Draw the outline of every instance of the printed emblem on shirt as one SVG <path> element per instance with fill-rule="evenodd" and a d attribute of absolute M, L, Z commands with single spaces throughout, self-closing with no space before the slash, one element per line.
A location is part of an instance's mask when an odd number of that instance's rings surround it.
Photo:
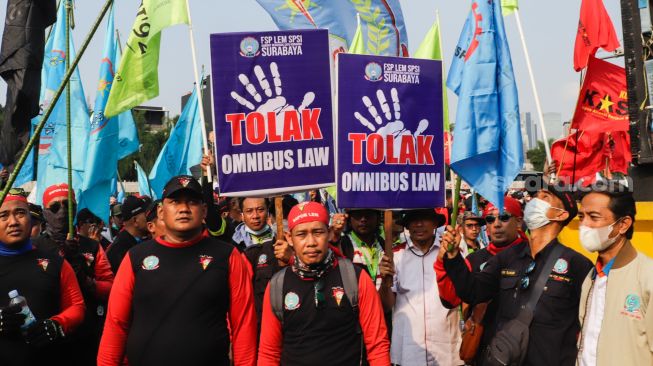
<path fill-rule="evenodd" d="M 502 276 L 509 277 L 513 277 L 517 275 L 517 273 L 515 270 L 509 269 L 502 269 L 501 274 Z"/>
<path fill-rule="evenodd" d="M 154 270 L 159 268 L 159 258 L 153 255 L 151 255 L 143 259 L 141 267 L 145 270 Z"/>
<path fill-rule="evenodd" d="M 212 262 L 213 258 L 212 256 L 204 255 L 200 255 L 199 258 L 199 262 L 201 265 L 203 270 L 207 270 L 206 269 L 211 262 Z"/>
<path fill-rule="evenodd" d="M 285 309 L 290 311 L 298 309 L 300 306 L 299 296 L 295 293 L 293 292 L 289 292 L 285 295 L 284 302 L 284 307 Z"/>
<path fill-rule="evenodd" d="M 86 261 L 87 266 L 89 266 L 90 267 L 95 259 L 92 253 L 84 252 L 86 253 L 82 253 Z"/>
<path fill-rule="evenodd" d="M 572 279 L 567 276 L 559 275 L 553 273 L 549 275 L 549 278 L 555 281 L 562 282 L 570 283 Z"/>
<path fill-rule="evenodd" d="M 41 267 L 44 272 L 47 271 L 47 268 L 49 264 L 49 259 L 39 258 L 37 260 L 37 264 Z"/>
<path fill-rule="evenodd" d="M 332 295 L 336 301 L 337 305 L 340 306 L 344 293 L 344 289 L 341 287 L 333 287 L 332 290 Z"/>
<path fill-rule="evenodd" d="M 641 310 L 640 312 L 641 304 L 641 300 L 640 296 L 633 294 L 628 294 L 625 300 L 624 308 L 621 312 L 621 314 L 633 318 L 641 320 L 642 319 Z"/>
<path fill-rule="evenodd" d="M 568 262 L 566 259 L 560 258 L 555 262 L 553 270 L 555 273 L 562 274 L 566 274 L 568 271 Z"/>
<path fill-rule="evenodd" d="M 257 261 L 258 262 L 258 266 L 264 266 L 267 262 L 267 255 L 265 254 L 260 254 Z"/>

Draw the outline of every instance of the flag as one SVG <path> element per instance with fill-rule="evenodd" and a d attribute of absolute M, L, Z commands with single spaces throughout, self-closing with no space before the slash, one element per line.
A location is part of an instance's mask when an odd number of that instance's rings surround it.
<path fill-rule="evenodd" d="M 415 58 L 429 59 L 443 61 L 442 45 L 439 21 L 439 15 L 437 21 L 432 26 L 413 56 Z M 445 82 L 442 83 L 443 93 L 442 91 L 443 99 L 443 121 L 444 131 L 446 132 L 450 131 L 449 120 L 447 91 Z M 445 65 L 442 61 L 443 79 L 445 74 Z M 444 159 L 447 159 L 446 154 Z"/>
<path fill-rule="evenodd" d="M 67 122 L 66 111 L 66 96 L 64 92 L 55 106 L 41 134 L 38 155 L 37 187 L 36 202 L 40 204 L 44 190 L 51 185 L 67 182 L 68 176 L 67 150 L 68 146 L 66 127 Z M 73 42 L 73 37 L 70 37 L 70 54 L 66 55 L 67 12 L 65 6 L 60 6 L 57 15 L 57 21 L 51 30 L 50 37 L 46 43 L 45 54 L 42 71 L 42 82 L 40 102 L 43 112 L 47 109 L 51 102 L 54 95 L 61 84 L 66 70 L 66 58 L 72 61 L 75 57 L 75 48 Z M 77 197 L 80 197 L 83 179 L 90 128 L 88 108 L 78 68 L 73 72 L 69 85 L 70 91 L 71 133 L 73 189 Z M 36 125 L 41 121 L 42 115 L 32 118 L 32 124 Z"/>
<path fill-rule="evenodd" d="M 203 154 L 202 145 L 201 124 L 198 100 L 196 88 L 194 88 L 191 96 L 186 103 L 177 122 L 170 132 L 170 136 L 161 151 L 149 175 L 150 185 L 154 198 L 161 196 L 165 184 L 174 176 L 185 174 L 191 175 L 190 168 L 201 163 Z"/>
<path fill-rule="evenodd" d="M 498 0 L 486 1 L 474 0 L 467 20 L 465 24 L 458 43 L 448 77 L 447 86 L 458 95 L 458 102 L 451 157 L 451 168 L 476 191 L 498 207 L 503 207 L 503 195 L 522 168 L 523 162 L 523 149 L 519 117 L 518 96 L 509 49 Z"/>
<path fill-rule="evenodd" d="M 189 18 L 187 10 L 187 0 L 143 0 L 139 10 L 129 38 L 108 99 L 104 113 L 108 117 L 113 117 L 157 96 L 159 92 L 158 75 L 158 66 L 161 36 L 162 29 L 179 24 L 189 24 Z"/>
<path fill-rule="evenodd" d="M 147 175 L 143 169 L 137 161 L 134 161 L 134 163 L 137 175 L 139 190 L 139 195 L 144 196 L 149 196 L 153 198 L 154 194 L 151 190 L 149 180 Z"/>
<path fill-rule="evenodd" d="M 114 79 L 115 69 L 118 59 L 118 44 L 115 37 L 114 18 L 114 10 L 112 6 L 108 17 L 105 43 L 100 65 L 100 73 L 93 114 L 90 119 L 90 132 L 86 154 L 85 171 L 81 194 L 78 198 L 78 209 L 87 208 L 108 224 L 110 215 L 108 203 L 108 198 L 115 187 L 115 181 L 117 174 L 118 162 L 121 158 L 138 150 L 138 138 L 134 121 L 130 110 L 108 120 L 103 113 Z M 124 141 L 120 141 L 120 136 L 123 129 L 127 131 Z"/>
<path fill-rule="evenodd" d="M 580 12 L 580 16 L 575 43 L 574 56 L 574 70 L 579 71 L 587 66 L 589 57 L 595 54 L 598 48 L 602 48 L 608 52 L 612 52 L 620 45 L 612 22 L 605 8 L 602 0 L 582 0 Z"/>
<path fill-rule="evenodd" d="M 613 131 L 629 131 L 627 85 L 625 69 L 609 62 L 590 56 L 586 75 L 579 96 L 571 127 L 580 130 Z"/>
<path fill-rule="evenodd" d="M 356 54 L 365 54 L 366 52 L 364 40 L 363 38 L 361 25 L 359 21 L 353 38 L 347 53 Z"/>
<path fill-rule="evenodd" d="M 578 131 L 566 137 L 555 141 L 551 147 L 552 158 L 560 168 L 558 178 L 574 184 L 581 180 L 581 184 L 586 186 L 595 182 L 598 172 L 611 179 L 611 173 L 620 173 L 627 176 L 632 158 L 629 132 L 625 131 L 602 132 L 598 131 Z"/>
<path fill-rule="evenodd" d="M 0 51 L 0 75 L 7 83 L 7 93 L 4 111 L 4 121 L 0 130 L 0 163 L 10 167 L 18 158 L 23 147 L 29 139 L 31 119 L 39 114 L 39 95 L 41 84 L 41 67 L 44 59 L 45 29 L 57 20 L 56 0 L 8 0 L 7 5 L 5 24 Z"/>
<path fill-rule="evenodd" d="M 32 148 L 27 157 L 13 185 L 15 187 L 19 187 L 23 185 L 28 182 L 34 181 L 35 177 L 34 176 L 34 148 Z M 29 137 L 31 137 L 34 132 L 34 127 L 32 126 Z"/>
<path fill-rule="evenodd" d="M 338 52 L 344 52 L 352 48 L 352 44 L 357 28 L 357 14 L 360 14 L 361 20 L 362 35 L 366 54 L 393 56 L 408 56 L 408 40 L 402 11 L 399 0 L 268 0 L 256 0 L 260 5 L 268 12 L 277 26 L 282 30 L 320 28 L 329 29 L 330 37 L 330 47 L 333 55 Z"/>
<path fill-rule="evenodd" d="M 518 10 L 518 0 L 501 0 L 502 16 L 506 16 L 510 15 L 516 11 L 514 10 Z"/>

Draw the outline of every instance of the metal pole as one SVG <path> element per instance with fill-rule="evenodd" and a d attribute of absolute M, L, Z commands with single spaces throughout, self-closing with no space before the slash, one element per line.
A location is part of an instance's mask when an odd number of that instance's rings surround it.
<path fill-rule="evenodd" d="M 202 131 L 202 142 L 204 151 L 204 155 L 209 155 L 207 135 L 204 114 L 202 91 L 202 84 L 203 80 L 200 80 L 198 72 L 196 50 L 191 17 L 190 4 L 189 6 L 190 0 L 186 1 L 189 24 L 188 23 L 192 57 L 196 92 L 197 94 Z M 209 183 L 212 183 L 212 174 L 210 165 L 207 165 L 207 179 Z"/>
<path fill-rule="evenodd" d="M 551 154 L 543 118 L 543 114 L 540 102 L 539 94 L 538 94 L 535 81 L 533 72 L 527 47 L 525 40 L 524 33 L 522 27 L 518 9 L 515 9 L 514 13 L 523 49 L 528 70 L 537 111 L 544 142 L 547 163 L 550 165 L 552 160 L 551 158 Z"/>
<path fill-rule="evenodd" d="M 5 187 L 0 193 L 0 206 L 4 201 L 6 196 L 13 185 L 19 173 L 22 168 L 29 153 L 36 143 L 37 140 L 40 139 L 40 135 L 56 104 L 63 93 L 71 77 L 73 72 L 77 66 L 96 32 L 102 20 L 113 3 L 113 0 L 106 0 L 106 1 L 92 28 L 83 43 L 77 55 L 64 76 L 62 83 L 57 90 L 41 121 L 37 126 L 32 136 L 26 146 L 23 152 L 19 158 L 9 178 Z"/>

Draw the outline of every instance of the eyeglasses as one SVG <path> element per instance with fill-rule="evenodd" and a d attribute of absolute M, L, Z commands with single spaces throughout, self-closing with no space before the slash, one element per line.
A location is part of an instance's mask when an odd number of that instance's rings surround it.
<path fill-rule="evenodd" d="M 314 297 L 316 308 L 319 309 L 323 308 L 325 303 L 325 297 L 323 292 L 324 286 L 324 281 L 321 279 L 317 281 L 315 281 L 314 286 L 315 293 Z"/>
<path fill-rule="evenodd" d="M 493 224 L 497 218 L 501 221 L 505 223 L 509 221 L 511 217 L 513 217 L 511 214 L 507 213 L 503 213 L 497 216 L 493 215 L 487 215 L 485 218 L 487 223 L 489 224 Z"/>
<path fill-rule="evenodd" d="M 47 209 L 53 213 L 53 214 L 57 214 L 62 207 L 64 207 L 67 209 L 69 204 L 68 200 L 64 200 L 62 201 L 58 201 L 51 204 Z"/>
<path fill-rule="evenodd" d="M 532 261 L 528 266 L 524 272 L 524 276 L 520 281 L 520 285 L 521 289 L 525 290 L 529 288 L 530 282 L 530 275 L 534 270 L 536 266 L 536 262 Z"/>

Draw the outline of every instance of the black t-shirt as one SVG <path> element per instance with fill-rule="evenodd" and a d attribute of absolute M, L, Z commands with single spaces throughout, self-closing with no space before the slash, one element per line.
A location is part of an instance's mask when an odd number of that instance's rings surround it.
<path fill-rule="evenodd" d="M 113 273 L 117 273 L 119 267 L 126 253 L 133 247 L 138 244 L 139 241 L 131 235 L 128 231 L 123 229 L 114 240 L 106 252 L 107 258 L 111 266 Z"/>

